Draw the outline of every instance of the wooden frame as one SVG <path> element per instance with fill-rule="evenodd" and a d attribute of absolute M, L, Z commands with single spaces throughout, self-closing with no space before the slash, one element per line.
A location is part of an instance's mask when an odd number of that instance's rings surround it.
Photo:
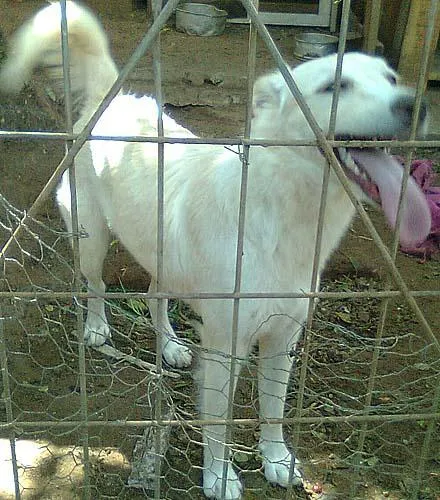
<path fill-rule="evenodd" d="M 317 5 L 318 9 L 316 14 L 312 13 L 271 12 L 267 12 L 261 9 L 261 2 L 260 5 L 260 16 L 263 22 L 270 25 L 299 26 L 329 27 L 331 23 L 332 0 L 318 0 Z M 249 18 L 238 18 L 236 19 L 230 19 L 229 22 L 234 23 L 249 23 Z M 296 2 L 292 0 L 292 4 Z"/>

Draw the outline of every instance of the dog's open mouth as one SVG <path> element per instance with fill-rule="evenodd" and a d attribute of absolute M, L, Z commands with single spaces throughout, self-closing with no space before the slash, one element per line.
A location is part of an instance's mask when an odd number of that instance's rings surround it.
<path fill-rule="evenodd" d="M 367 170 L 362 165 L 357 163 L 351 153 L 356 149 L 352 148 L 348 149 L 344 147 L 334 148 L 334 152 L 345 172 L 348 178 L 358 185 L 367 196 L 372 200 L 380 204 L 380 195 L 378 187 L 371 178 Z"/>
<path fill-rule="evenodd" d="M 381 204 L 383 210 L 391 226 L 395 227 L 402 182 L 403 174 L 403 169 L 401 165 L 395 158 L 379 148 L 359 148 L 342 147 L 333 149 L 348 178 L 359 186 L 369 198 Z M 403 202 L 400 230 L 400 239 L 402 244 L 406 246 L 418 244 L 425 240 L 429 233 L 431 226 L 431 217 L 429 207 L 425 196 L 414 180 L 410 176 Z"/>

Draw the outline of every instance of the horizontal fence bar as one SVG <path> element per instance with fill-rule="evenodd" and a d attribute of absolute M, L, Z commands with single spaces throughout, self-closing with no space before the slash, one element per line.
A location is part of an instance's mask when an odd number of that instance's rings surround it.
<path fill-rule="evenodd" d="M 179 144 L 219 145 L 228 146 L 261 146 L 265 147 L 276 146 L 319 146 L 317 139 L 305 140 L 295 140 L 287 141 L 263 139 L 247 139 L 239 137 L 235 138 L 225 137 L 166 137 L 144 136 L 140 135 L 132 136 L 111 136 L 89 135 L 86 140 L 91 141 L 97 140 L 102 141 L 135 142 Z M 440 140 L 364 140 L 335 140 L 327 140 L 329 146 L 336 147 L 351 147 L 380 148 L 390 147 L 401 148 L 440 148 Z M 75 140 L 79 137 L 79 134 L 73 134 L 58 132 L 34 132 L 0 131 L 0 140 L 54 140 L 58 141 Z"/>
<path fill-rule="evenodd" d="M 317 417 L 309 417 L 305 416 L 293 417 L 286 417 L 278 419 L 244 418 L 222 419 L 167 419 L 158 421 L 153 419 L 147 420 L 117 420 L 105 421 L 99 420 L 77 421 L 70 421 L 66 420 L 58 421 L 17 421 L 0 424 L 0 431 L 13 429 L 16 431 L 46 428 L 58 429 L 73 428 L 78 429 L 85 426 L 90 427 L 102 426 L 111 427 L 163 427 L 167 426 L 178 427 L 202 426 L 211 425 L 227 425 L 231 426 L 250 425 L 273 424 L 291 424 L 300 423 L 304 424 L 331 423 L 354 423 L 363 422 L 392 423 L 418 421 L 425 421 L 440 420 L 440 412 L 432 413 L 394 414 L 372 415 L 323 416 Z"/>
<path fill-rule="evenodd" d="M 0 291 L 0 299 L 70 299 L 75 298 L 85 299 L 98 297 L 110 300 L 119 299 L 131 299 L 135 298 L 148 300 L 153 299 L 205 300 L 228 299 L 296 299 L 313 298 L 330 299 L 389 298 L 403 296 L 402 292 L 398 290 L 385 290 L 383 291 L 356 291 L 334 292 L 319 291 L 313 292 L 208 292 L 181 293 L 175 292 L 107 292 L 99 295 L 91 292 L 84 292 L 64 291 L 60 292 L 52 291 L 40 291 L 36 292 L 16 291 Z M 415 290 L 408 293 L 414 297 L 436 297 L 440 296 L 440 290 Z"/>

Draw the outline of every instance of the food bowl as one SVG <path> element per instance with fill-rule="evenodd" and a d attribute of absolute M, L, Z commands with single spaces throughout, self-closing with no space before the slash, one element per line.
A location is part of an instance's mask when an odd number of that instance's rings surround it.
<path fill-rule="evenodd" d="M 306 60 L 322 57 L 328 55 L 337 51 L 338 43 L 338 37 L 322 33 L 308 32 L 304 32 L 296 35 L 296 43 L 294 55 L 299 59 Z"/>
<path fill-rule="evenodd" d="M 191 35 L 204 36 L 209 36 L 220 35 L 225 30 L 227 16 L 227 12 L 212 5 L 199 3 L 185 3 L 178 6 L 176 10 L 176 29 Z"/>

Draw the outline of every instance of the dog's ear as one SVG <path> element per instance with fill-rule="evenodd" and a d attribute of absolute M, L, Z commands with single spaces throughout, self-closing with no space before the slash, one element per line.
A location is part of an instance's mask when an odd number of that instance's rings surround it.
<path fill-rule="evenodd" d="M 283 96 L 285 89 L 285 83 L 283 78 L 279 72 L 275 72 L 261 77 L 255 82 L 253 94 L 253 114 L 258 116 L 258 112 L 264 109 L 281 109 L 284 100 Z"/>

